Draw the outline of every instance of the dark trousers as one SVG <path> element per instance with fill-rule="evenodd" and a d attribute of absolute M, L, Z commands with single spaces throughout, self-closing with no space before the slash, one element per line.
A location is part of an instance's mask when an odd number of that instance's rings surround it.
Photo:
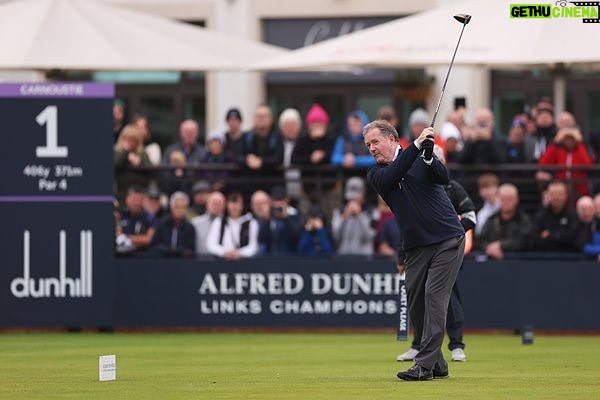
<path fill-rule="evenodd" d="M 446 323 L 446 329 L 449 339 L 448 348 L 451 350 L 458 348 L 464 349 L 465 345 L 463 341 L 464 327 L 464 312 L 460 290 L 459 285 L 459 279 L 457 279 L 453 287 L 448 308 Z"/>
<path fill-rule="evenodd" d="M 451 350 L 458 348 L 464 349 L 465 345 L 463 341 L 464 329 L 464 311 L 459 284 L 459 279 L 457 279 L 453 287 L 448 307 L 446 322 L 446 329 L 449 339 L 448 348 Z M 420 337 L 415 334 L 411 346 L 413 348 L 419 350 L 420 348 L 421 337 Z"/>
<path fill-rule="evenodd" d="M 426 369 L 431 369 L 437 364 L 441 367 L 446 365 L 441 349 L 445 332 L 446 317 L 452 291 L 462 262 L 465 243 L 464 235 L 441 242 L 408 250 L 406 262 L 406 282 L 409 311 L 416 336 L 421 338 L 419 354 L 415 358 L 416 363 Z"/>

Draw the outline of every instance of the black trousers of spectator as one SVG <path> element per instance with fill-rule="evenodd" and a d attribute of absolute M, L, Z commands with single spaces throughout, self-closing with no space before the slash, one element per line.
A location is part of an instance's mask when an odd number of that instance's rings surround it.
<path fill-rule="evenodd" d="M 453 287 L 448 308 L 446 323 L 446 329 L 449 339 L 448 348 L 451 350 L 458 348 L 465 349 L 465 344 L 463 343 L 464 325 L 464 310 L 459 285 L 459 280 L 458 277 Z"/>

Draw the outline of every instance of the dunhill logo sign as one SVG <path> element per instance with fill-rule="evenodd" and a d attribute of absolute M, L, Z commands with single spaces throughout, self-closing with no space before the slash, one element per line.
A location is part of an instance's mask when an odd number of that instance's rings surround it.
<path fill-rule="evenodd" d="M 92 297 L 93 268 L 92 261 L 92 250 L 93 246 L 92 233 L 89 229 L 80 231 L 80 278 L 75 278 L 67 277 L 66 273 L 67 267 L 66 259 L 67 243 L 66 233 L 63 229 L 59 233 L 59 266 L 58 277 L 35 278 L 31 277 L 31 272 L 30 257 L 31 253 L 30 244 L 30 232 L 26 230 L 23 233 L 23 276 L 13 279 L 10 285 L 11 293 L 18 298 L 48 298 L 55 297 L 59 298 L 70 297 Z"/>

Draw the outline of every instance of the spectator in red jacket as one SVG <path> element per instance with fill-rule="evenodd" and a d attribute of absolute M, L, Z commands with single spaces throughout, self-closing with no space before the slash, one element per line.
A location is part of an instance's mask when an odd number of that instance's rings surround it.
<path fill-rule="evenodd" d="M 559 130 L 555 136 L 553 142 L 546 150 L 538 162 L 539 165 L 548 165 L 565 167 L 564 169 L 554 170 L 552 174 L 544 171 L 537 172 L 536 178 L 543 181 L 558 180 L 566 181 L 569 187 L 570 198 L 575 201 L 580 197 L 584 195 L 589 195 L 588 178 L 588 172 L 585 170 L 578 170 L 577 167 L 585 166 L 589 166 L 593 164 L 583 140 L 580 130 L 575 127 L 566 127 Z"/>

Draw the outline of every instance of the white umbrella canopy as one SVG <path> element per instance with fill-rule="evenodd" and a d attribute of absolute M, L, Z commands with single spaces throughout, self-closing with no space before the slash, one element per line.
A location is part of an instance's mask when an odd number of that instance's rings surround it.
<path fill-rule="evenodd" d="M 16 0 L 0 4 L 0 69 L 55 69 L 78 70 L 185 70 L 191 71 L 208 70 L 240 70 L 250 63 L 285 53 L 289 50 L 274 46 L 232 37 L 188 24 L 157 16 L 141 13 L 98 1 L 82 0 Z"/>
<path fill-rule="evenodd" d="M 502 68 L 520 68 L 533 65 L 548 66 L 559 64 L 569 66 L 577 65 L 600 66 L 600 43 L 597 39 L 600 32 L 599 24 L 582 22 L 582 18 L 510 18 L 510 2 L 506 0 L 485 1 L 477 0 L 452 4 L 389 22 L 297 50 L 288 54 L 253 64 L 252 68 L 259 70 L 313 70 L 355 67 L 417 67 L 449 64 L 460 33 L 462 25 L 452 17 L 457 14 L 470 14 L 472 19 L 465 29 L 455 61 L 456 65 L 469 65 Z M 564 1 L 569 8 L 574 5 Z"/>

